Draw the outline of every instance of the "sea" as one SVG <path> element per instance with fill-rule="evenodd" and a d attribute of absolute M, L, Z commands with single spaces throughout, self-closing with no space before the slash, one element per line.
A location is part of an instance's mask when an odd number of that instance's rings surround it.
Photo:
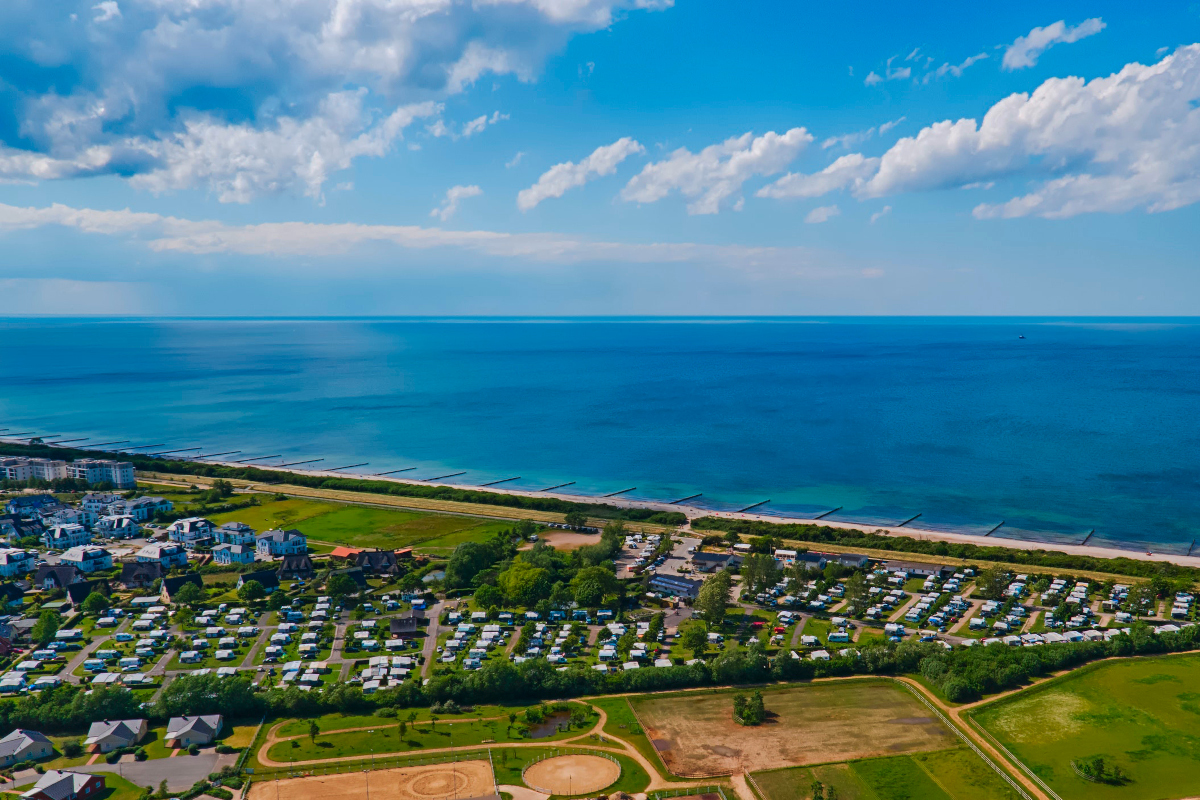
<path fill-rule="evenodd" d="M 567 483 L 558 490 L 595 498 L 609 494 L 735 511 L 757 503 L 754 512 L 958 532 L 995 542 L 1019 539 L 1187 554 L 1200 534 L 1200 319 L 984 318 L 188 319 L 0 318 L 0 428 L 98 443 L 118 440 L 184 456 L 221 455 L 267 466 L 321 458 L 304 466 L 410 478 L 538 490 Z"/>

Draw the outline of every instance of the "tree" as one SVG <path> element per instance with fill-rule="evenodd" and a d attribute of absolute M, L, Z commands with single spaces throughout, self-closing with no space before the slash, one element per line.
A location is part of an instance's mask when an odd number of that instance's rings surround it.
<path fill-rule="evenodd" d="M 693 624 L 684 630 L 681 636 L 681 645 L 686 649 L 692 652 L 694 658 L 701 658 L 706 650 L 708 642 L 706 628 L 701 624 Z"/>
<path fill-rule="evenodd" d="M 212 488 L 220 498 L 228 498 L 235 492 L 232 484 L 229 480 L 217 479 L 212 482 Z"/>
<path fill-rule="evenodd" d="M 436 729 L 436 722 L 441 718 L 436 715 L 431 713 L 430 718 L 431 731 Z"/>
<path fill-rule="evenodd" d="M 343 599 L 349 595 L 357 593 L 358 589 L 357 583 L 347 575 L 343 574 L 334 574 L 326 581 L 326 591 L 331 598 L 336 602 L 340 604 Z"/>
<path fill-rule="evenodd" d="M 811 785 L 812 800 L 826 800 L 825 788 L 822 782 L 815 779 Z"/>
<path fill-rule="evenodd" d="M 470 586 L 477 574 L 492 566 L 498 559 L 498 553 L 490 543 L 476 542 L 466 542 L 457 546 L 447 563 L 444 581 L 446 588 L 461 588 Z"/>
<path fill-rule="evenodd" d="M 83 743 L 79 738 L 65 740 L 62 744 L 61 748 L 63 756 L 69 758 L 76 758 L 82 755 L 84 750 Z"/>
<path fill-rule="evenodd" d="M 309 733 L 310 739 L 315 745 L 315 739 L 319 735 L 320 731 L 318 723 L 314 720 L 310 720 L 309 729 Z"/>
<path fill-rule="evenodd" d="M 535 566 L 523 560 L 513 561 L 513 565 L 498 576 L 498 585 L 508 599 L 518 605 L 531 606 L 549 594 L 551 587 L 550 574 L 547 569 Z"/>
<path fill-rule="evenodd" d="M 507 717 L 508 722 L 508 726 L 506 729 L 506 734 L 515 723 L 518 716 L 516 712 L 510 712 Z"/>
<path fill-rule="evenodd" d="M 175 605 L 192 607 L 193 608 L 201 603 L 204 598 L 204 592 L 200 587 L 193 583 L 186 583 L 176 591 L 174 598 Z"/>
<path fill-rule="evenodd" d="M 765 554 L 752 553 L 745 558 L 741 568 L 741 573 L 747 589 L 752 593 L 758 593 L 772 586 L 778 582 L 779 571 L 774 558 Z"/>
<path fill-rule="evenodd" d="M 576 602 L 580 607 L 587 608 L 595 607 L 601 604 L 605 597 L 616 593 L 619 588 L 619 583 L 611 570 L 601 566 L 591 566 L 579 570 L 571 581 L 571 587 Z"/>
<path fill-rule="evenodd" d="M 356 605 L 351 614 L 352 618 L 356 620 L 361 620 L 365 619 L 367 615 L 367 611 L 364 604 L 360 602 Z"/>
<path fill-rule="evenodd" d="M 238 596 L 241 601 L 249 603 L 261 600 L 267 595 L 266 591 L 263 585 L 258 581 L 253 579 L 244 582 L 238 590 Z"/>
<path fill-rule="evenodd" d="M 109 603 L 107 598 L 101 593 L 97 591 L 92 591 L 86 598 L 82 605 L 82 609 L 86 614 L 95 615 L 108 608 Z"/>
<path fill-rule="evenodd" d="M 861 572 L 857 572 L 845 582 L 845 596 L 848 606 L 848 613 L 852 616 L 858 616 L 867 608 L 869 597 L 869 590 L 865 578 Z"/>
<path fill-rule="evenodd" d="M 402 720 L 399 723 L 399 737 L 402 742 L 407 734 L 407 725 L 406 721 Z"/>
<path fill-rule="evenodd" d="M 567 525 L 573 528 L 577 528 L 584 527 L 587 522 L 587 516 L 584 512 L 577 510 L 571 510 L 565 516 L 565 521 Z"/>
<path fill-rule="evenodd" d="M 501 605 L 503 602 L 503 593 L 495 585 L 484 584 L 475 591 L 474 596 L 477 605 L 482 608 Z"/>
<path fill-rule="evenodd" d="M 268 610 L 277 611 L 287 605 L 288 603 L 286 595 L 281 591 L 276 591 L 269 596 L 268 601 Z"/>
<path fill-rule="evenodd" d="M 730 573 L 725 570 L 721 570 L 705 580 L 700 589 L 694 605 L 701 613 L 702 618 L 711 625 L 716 625 L 723 622 L 725 614 L 729 601 L 729 592 L 732 585 L 732 579 Z"/>
<path fill-rule="evenodd" d="M 657 642 L 659 634 L 663 631 L 665 624 L 665 615 L 662 611 L 653 615 L 650 621 L 645 636 L 646 642 Z"/>
<path fill-rule="evenodd" d="M 997 600 L 1003 597 L 1003 594 L 1009 583 L 1009 573 L 1000 567 L 992 567 L 981 572 L 977 580 L 981 596 L 986 599 Z"/>
<path fill-rule="evenodd" d="M 57 612 L 47 610 L 41 612 L 30 633 L 32 640 L 43 646 L 53 641 L 62 623 L 62 618 Z"/>

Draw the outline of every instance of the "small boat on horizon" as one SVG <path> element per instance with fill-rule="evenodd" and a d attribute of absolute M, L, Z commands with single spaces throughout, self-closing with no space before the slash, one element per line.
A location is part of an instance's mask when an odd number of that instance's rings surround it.
<path fill-rule="evenodd" d="M 1018 338 L 1023 340 L 1023 339 L 1027 338 L 1023 335 L 1019 335 L 1019 337 Z"/>

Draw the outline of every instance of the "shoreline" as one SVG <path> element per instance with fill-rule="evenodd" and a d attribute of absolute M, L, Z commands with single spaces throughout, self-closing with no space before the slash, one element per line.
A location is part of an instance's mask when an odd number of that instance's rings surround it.
<path fill-rule="evenodd" d="M 820 526 L 922 540 L 972 544 L 1022 550 L 1040 550 L 1109 559 L 1121 558 L 1152 562 L 1164 562 L 1200 568 L 1200 555 L 1190 556 L 1087 545 L 1060 544 L 1016 539 L 992 539 L 988 537 L 910 527 L 880 526 L 844 521 L 720 511 L 683 504 L 623 499 L 619 497 L 598 497 L 557 492 L 530 491 L 493 486 L 486 486 L 429 481 L 347 472 L 261 467 L 273 471 L 307 476 L 385 481 L 403 485 L 443 487 L 503 495 L 537 498 L 553 498 L 576 503 L 606 504 L 618 508 L 631 508 L 683 512 L 689 521 L 702 517 L 713 517 L 779 524 L 799 524 Z M 203 460 L 196 463 L 238 468 L 246 465 L 215 460 Z"/>

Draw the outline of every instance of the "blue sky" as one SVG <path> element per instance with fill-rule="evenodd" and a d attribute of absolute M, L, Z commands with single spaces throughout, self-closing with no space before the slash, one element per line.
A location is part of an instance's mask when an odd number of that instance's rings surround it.
<path fill-rule="evenodd" d="M 961 4 L 819 6 L 790 2 L 719 3 L 658 0 L 188 0 L 8 1 L 0 13 L 0 290 L 15 313 L 215 315 L 528 314 L 1200 314 L 1195 250 L 1200 221 L 1200 6 L 1189 3 L 1011 3 L 989 9 Z"/>

